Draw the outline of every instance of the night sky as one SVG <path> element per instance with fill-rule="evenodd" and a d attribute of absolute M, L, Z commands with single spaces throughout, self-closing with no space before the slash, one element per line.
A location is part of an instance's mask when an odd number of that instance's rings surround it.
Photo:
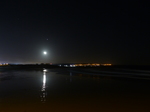
<path fill-rule="evenodd" d="M 102 0 L 68 0 L 70 1 L 62 0 L 21 0 L 4 0 L 0 2 L 0 62 L 15 63 L 39 63 L 43 62 L 54 63 L 101 63 L 124 64 L 150 64 L 150 30 L 150 26 L 149 22 L 150 18 L 150 14 L 149 3 L 145 3 L 141 0 L 121 0 L 117 1 L 111 0 L 112 1 Z M 43 51 L 47 51 L 48 55 L 42 55 Z"/>

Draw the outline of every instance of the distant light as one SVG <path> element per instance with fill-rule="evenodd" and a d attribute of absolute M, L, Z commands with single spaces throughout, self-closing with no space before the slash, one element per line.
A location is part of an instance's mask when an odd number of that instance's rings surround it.
<path fill-rule="evenodd" d="M 45 72 L 48 70 L 45 70 L 47 69 L 43 70 Z"/>
<path fill-rule="evenodd" d="M 70 65 L 70 67 L 75 67 L 75 65 Z"/>
<path fill-rule="evenodd" d="M 44 67 L 43 72 L 47 72 L 47 71 Z"/>
<path fill-rule="evenodd" d="M 66 67 L 68 67 L 68 65 L 63 65 Z"/>

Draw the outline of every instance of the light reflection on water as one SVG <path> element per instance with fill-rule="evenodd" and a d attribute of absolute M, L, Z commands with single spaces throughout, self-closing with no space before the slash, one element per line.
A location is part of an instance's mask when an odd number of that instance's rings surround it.
<path fill-rule="evenodd" d="M 3 76 L 1 79 L 5 78 L 5 80 L 1 80 L 0 85 L 0 112 L 12 112 L 13 109 L 16 112 L 32 112 L 34 111 L 39 112 L 43 111 L 47 112 L 51 111 L 60 112 L 68 112 L 73 111 L 77 112 L 81 111 L 82 112 L 87 111 L 85 112 L 101 111 L 105 112 L 106 111 L 113 111 L 111 110 L 120 111 L 127 111 L 128 109 L 136 110 L 137 112 L 145 109 L 149 110 L 150 92 L 149 90 L 150 82 L 145 80 L 123 79 L 114 78 L 110 76 L 105 77 L 103 76 L 92 75 L 84 73 L 78 73 L 64 69 L 51 69 L 47 72 L 41 71 L 17 71 L 1 73 Z"/>
<path fill-rule="evenodd" d="M 47 96 L 46 87 L 46 71 L 43 71 L 43 82 L 41 92 L 41 102 L 45 103 L 46 101 L 46 94 Z"/>

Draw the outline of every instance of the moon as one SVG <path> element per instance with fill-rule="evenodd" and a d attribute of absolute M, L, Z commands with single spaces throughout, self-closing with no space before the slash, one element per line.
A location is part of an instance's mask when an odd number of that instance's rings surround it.
<path fill-rule="evenodd" d="M 45 51 L 42 53 L 45 55 L 48 53 Z"/>

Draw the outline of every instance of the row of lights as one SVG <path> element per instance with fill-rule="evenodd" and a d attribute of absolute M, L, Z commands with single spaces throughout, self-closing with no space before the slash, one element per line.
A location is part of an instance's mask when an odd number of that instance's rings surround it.
<path fill-rule="evenodd" d="M 70 65 L 58 65 L 61 67 L 84 67 L 82 66 L 86 67 L 89 66 L 93 67 L 100 66 L 111 66 L 113 64 L 72 64 Z"/>
<path fill-rule="evenodd" d="M 8 63 L 0 63 L 0 66 L 4 66 L 8 65 Z"/>

